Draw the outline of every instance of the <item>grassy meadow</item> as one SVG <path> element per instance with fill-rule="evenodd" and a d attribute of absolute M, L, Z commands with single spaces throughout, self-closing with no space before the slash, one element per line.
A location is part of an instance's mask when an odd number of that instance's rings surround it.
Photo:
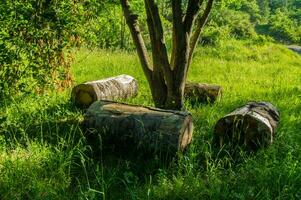
<path fill-rule="evenodd" d="M 189 81 L 218 84 L 223 87 L 223 96 L 221 100 L 211 105 L 201 105 L 193 106 L 186 102 L 186 107 L 193 115 L 195 128 L 193 142 L 188 151 L 170 160 L 162 159 L 162 156 L 147 157 L 117 152 L 102 152 L 100 156 L 91 156 L 94 150 L 86 142 L 85 135 L 79 126 L 85 112 L 75 107 L 70 102 L 71 87 L 61 92 L 51 92 L 41 95 L 30 95 L 20 98 L 2 100 L 0 111 L 0 200 L 23 199 L 301 199 L 301 60 L 301 56 L 280 45 L 270 43 L 258 44 L 246 41 L 232 41 L 223 42 L 219 47 L 205 47 L 197 49 L 188 76 Z M 271 146 L 250 155 L 241 154 L 239 161 L 230 156 L 218 157 L 212 143 L 213 135 L 213 126 L 220 117 L 249 101 L 269 101 L 280 110 L 280 122 L 275 140 Z M 72 70 L 76 84 L 84 81 L 100 79 L 121 74 L 130 74 L 139 81 L 139 93 L 137 97 L 128 100 L 129 103 L 144 105 L 153 105 L 148 86 L 135 52 L 83 49 L 76 52 Z"/>

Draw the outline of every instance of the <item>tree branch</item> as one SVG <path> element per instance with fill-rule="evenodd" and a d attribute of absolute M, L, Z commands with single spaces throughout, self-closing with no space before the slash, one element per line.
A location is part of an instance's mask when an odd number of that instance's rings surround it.
<path fill-rule="evenodd" d="M 147 23 L 150 34 L 150 38 L 152 47 L 153 62 L 153 66 L 154 72 L 158 70 L 158 71 L 162 70 L 164 72 L 166 80 L 167 81 L 169 80 L 170 68 L 168 57 L 167 49 L 164 40 L 164 36 L 162 24 L 159 13 L 158 8 L 154 0 L 145 0 L 145 5 L 147 17 Z"/>
<path fill-rule="evenodd" d="M 136 47 L 139 59 L 143 69 L 145 75 L 149 82 L 150 80 L 151 82 L 152 71 L 152 67 L 149 61 L 149 57 L 147 51 L 144 40 L 143 40 L 140 29 L 138 23 L 138 16 L 133 13 L 129 5 L 128 0 L 121 0 L 121 4 L 125 18 L 131 33 L 134 43 Z"/>
<path fill-rule="evenodd" d="M 173 71 L 178 65 L 179 56 L 177 55 L 184 55 L 186 54 L 181 54 L 185 45 L 186 38 L 185 33 L 183 20 L 182 15 L 183 15 L 183 11 L 181 6 L 182 2 L 182 0 L 172 0 L 172 4 L 173 22 L 173 32 L 172 39 L 173 37 L 172 46 L 171 65 Z"/>
<path fill-rule="evenodd" d="M 186 80 L 188 64 L 189 42 L 189 33 L 186 32 L 184 23 L 182 5 L 182 0 L 172 0 L 173 23 L 173 47 L 172 51 L 171 64 L 173 72 L 173 82 L 168 89 L 168 93 L 172 96 L 181 96 L 182 99 L 183 97 L 185 84 Z M 174 104 L 175 100 L 169 98 L 169 104 Z"/>
<path fill-rule="evenodd" d="M 196 28 L 191 38 L 190 46 L 190 50 L 189 54 L 188 63 L 190 64 L 192 59 L 193 53 L 195 49 L 195 48 L 200 36 L 201 31 L 202 33 L 203 28 L 205 25 L 207 21 L 213 5 L 214 0 L 209 0 L 207 4 L 203 14 L 200 18 L 197 23 Z"/>
<path fill-rule="evenodd" d="M 156 100 L 156 107 L 164 107 L 167 96 L 167 91 L 166 80 L 170 81 L 170 75 L 171 73 L 167 70 L 170 70 L 169 65 L 168 56 L 166 47 L 164 43 L 163 29 L 157 6 L 152 0 L 144 0 L 147 18 L 147 22 L 152 49 L 153 65 L 153 73 L 152 77 L 153 81 L 151 88 L 153 96 Z M 157 93 L 158 89 L 164 92 Z"/>
<path fill-rule="evenodd" d="M 205 0 L 189 0 L 185 16 L 184 21 L 185 28 L 186 32 L 190 33 L 194 22 L 195 20 L 198 15 L 201 6 L 204 1 Z"/>

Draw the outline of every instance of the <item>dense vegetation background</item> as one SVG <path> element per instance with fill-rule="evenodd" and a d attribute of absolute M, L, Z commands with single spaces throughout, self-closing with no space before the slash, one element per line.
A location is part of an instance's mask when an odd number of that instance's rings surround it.
<path fill-rule="evenodd" d="M 28 0 L 24 1 L 2 0 L 0 4 L 0 199 L 107 199 L 295 199 L 301 198 L 300 135 L 301 105 L 300 94 L 301 57 L 286 49 L 283 45 L 292 44 L 301 45 L 301 0 L 220 0 L 216 2 L 208 24 L 205 29 L 195 56 L 188 79 L 194 81 L 221 84 L 224 89 L 224 96 L 221 102 L 211 105 L 205 105 L 193 108 L 188 102 L 186 106 L 193 114 L 196 128 L 194 142 L 189 151 L 170 163 L 159 157 L 147 159 L 134 155 L 130 156 L 106 154 L 94 159 L 79 125 L 84 112 L 77 109 L 69 101 L 70 86 L 76 83 L 125 73 L 136 77 L 140 84 L 140 91 L 137 98 L 128 100 L 130 103 L 152 105 L 148 87 L 139 64 L 118 0 Z M 276 105 L 281 111 L 281 122 L 275 143 L 269 148 L 251 156 L 242 155 L 238 163 L 230 157 L 217 158 L 215 150 L 211 145 L 213 124 L 222 116 L 236 107 L 250 100 L 267 100 Z M 170 4 L 168 0 L 158 0 L 165 31 L 171 32 L 170 15 Z M 144 8 L 141 0 L 132 0 L 132 4 L 136 12 L 140 14 L 143 33 L 147 40 Z M 170 33 L 165 36 L 170 49 Z"/>
<path fill-rule="evenodd" d="M 80 44 L 90 48 L 121 49 L 133 50 L 133 44 L 118 1 L 94 0 L 64 0 L 12 1 L 6 0 L 1 2 L 0 13 L 0 66 L 0 96 L 21 92 L 39 91 L 46 87 L 61 87 L 68 86 L 72 80 L 70 72 L 70 64 L 72 60 L 70 56 L 70 48 Z M 262 42 L 267 41 L 275 41 L 287 44 L 301 44 L 301 2 L 297 0 L 253 0 L 249 1 L 245 0 L 234 1 L 230 0 L 221 0 L 216 2 L 209 24 L 204 33 L 200 43 L 204 45 L 218 45 L 227 39 L 232 38 Z M 158 1 L 164 24 L 165 32 L 170 33 L 171 29 L 171 14 L 170 2 L 166 0 Z M 136 12 L 141 15 L 141 21 L 142 30 L 146 30 L 146 23 L 143 2 L 138 0 L 133 0 L 132 4 Z M 166 40 L 170 43 L 170 34 L 166 35 Z M 148 33 L 144 31 L 146 37 Z"/>

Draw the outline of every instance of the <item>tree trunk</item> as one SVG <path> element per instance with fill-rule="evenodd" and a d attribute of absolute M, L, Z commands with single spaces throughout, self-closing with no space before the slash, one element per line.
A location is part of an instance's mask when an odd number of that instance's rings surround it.
<path fill-rule="evenodd" d="M 148 107 L 137 106 L 107 101 L 97 101 L 90 106 L 85 115 L 84 126 L 90 130 L 90 134 L 93 136 L 100 134 L 104 141 L 113 141 L 114 144 L 124 144 L 135 145 L 138 149 L 142 149 L 147 151 L 154 152 L 162 151 L 175 152 L 178 150 L 183 151 L 192 140 L 192 134 L 193 130 L 192 117 L 188 112 L 165 110 Z"/>
<path fill-rule="evenodd" d="M 199 83 L 186 83 L 185 88 L 185 98 L 189 100 L 193 103 L 212 103 L 216 101 L 217 99 L 221 97 L 222 93 L 222 89 L 220 86 L 216 85 L 205 84 Z"/>
<path fill-rule="evenodd" d="M 237 109 L 232 112 L 219 120 L 215 126 L 214 132 L 216 141 L 219 145 L 221 147 L 226 144 L 230 144 L 232 146 L 241 146 L 251 150 L 255 150 L 262 146 L 266 146 L 272 143 L 275 135 L 277 125 L 279 121 L 279 114 L 276 108 L 271 104 L 267 102 L 250 102 L 244 106 Z"/>
<path fill-rule="evenodd" d="M 111 77 L 106 79 L 83 83 L 78 85 L 73 88 L 71 96 L 72 101 L 76 104 L 82 107 L 88 107 L 94 102 L 98 100 L 110 100 L 125 99 L 137 95 L 138 89 L 138 84 L 136 80 L 132 77 L 127 75 L 120 75 L 115 77 Z"/>
<path fill-rule="evenodd" d="M 171 85 L 167 85 L 168 90 L 167 91 L 167 97 L 166 101 L 165 106 L 166 109 L 181 110 L 183 110 L 184 106 L 184 90 L 185 82 L 181 82 L 181 83 L 176 84 L 174 83 L 169 84 Z M 183 81 L 185 81 L 184 79 Z"/>
<path fill-rule="evenodd" d="M 144 3 L 147 17 L 146 20 L 149 32 L 151 48 L 152 50 L 152 64 L 151 64 L 144 40 L 139 27 L 138 19 L 138 15 L 133 12 L 130 5 L 129 0 L 120 0 L 124 15 L 132 36 L 134 44 L 135 44 L 141 65 L 145 75 L 149 83 L 153 98 L 156 107 L 177 110 L 182 110 L 183 108 L 184 91 L 187 74 L 192 57 L 192 55 L 202 30 L 206 23 L 213 4 L 213 0 L 204 1 L 200 0 L 188 0 L 186 9 L 182 6 L 184 2 L 181 0 L 175 0 L 171 1 L 173 30 L 172 33 L 172 50 L 170 60 L 169 58 L 164 38 L 164 33 L 161 18 L 156 0 L 144 0 Z M 207 2 L 204 10 L 201 9 L 205 3 Z M 194 26 L 196 19 L 198 23 Z M 198 21 L 197 19 L 200 16 Z"/>
<path fill-rule="evenodd" d="M 149 82 L 150 87 L 152 96 L 155 106 L 155 107 L 160 108 L 165 108 L 165 104 L 167 96 L 167 87 L 164 78 L 158 73 L 153 73 L 153 75 L 151 81 L 152 82 Z"/>

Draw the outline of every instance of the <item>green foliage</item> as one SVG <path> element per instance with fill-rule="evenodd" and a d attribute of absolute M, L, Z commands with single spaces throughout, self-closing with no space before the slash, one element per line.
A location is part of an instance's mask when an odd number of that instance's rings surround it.
<path fill-rule="evenodd" d="M 221 43 L 223 40 L 231 38 L 244 39 L 253 39 L 257 37 L 254 27 L 250 20 L 250 16 L 246 13 L 239 11 L 235 11 L 228 9 L 223 9 L 219 10 L 215 10 L 207 27 L 206 27 L 202 36 L 202 44 L 212 44 L 216 45 Z"/>
<path fill-rule="evenodd" d="M 89 1 L 86 1 L 84 5 L 84 17 L 80 30 L 79 28 L 81 37 L 84 42 L 86 47 L 93 47 L 104 48 L 108 49 L 127 48 L 132 47 L 131 38 L 125 22 L 119 1 L 102 1 L 93 0 Z"/>
<path fill-rule="evenodd" d="M 291 17 L 285 12 L 279 9 L 277 9 L 270 19 L 270 24 L 269 29 L 272 34 L 279 40 L 283 42 L 288 42 L 301 43 L 301 25 L 300 20 L 298 23 L 298 20 Z"/>
<path fill-rule="evenodd" d="M 273 37 L 275 40 L 286 43 L 294 43 L 301 44 L 300 37 L 301 18 L 300 5 L 300 1 L 296 0 L 279 0 L 275 1 L 263 0 L 241 0 L 237 1 L 227 0 L 222 0 L 217 2 L 213 15 L 210 22 L 211 26 L 210 30 L 206 30 L 206 34 L 210 36 L 214 34 L 215 38 L 209 38 L 216 43 L 223 38 L 235 37 L 242 39 L 257 39 L 256 33 Z M 225 37 L 225 32 L 229 33 L 228 37 Z M 221 31 L 224 27 L 225 30 Z"/>
<path fill-rule="evenodd" d="M 124 46 L 123 41 L 126 34 L 128 39 L 128 32 L 125 31 L 125 23 L 119 6 L 114 6 L 105 6 L 105 10 L 101 12 L 98 16 L 88 22 L 85 27 L 84 37 L 86 37 L 87 44 L 90 46 L 96 46 L 102 48 L 107 48 L 122 47 Z"/>
<path fill-rule="evenodd" d="M 0 96 L 22 92 L 28 92 L 34 90 L 39 90 L 49 85 L 63 86 L 70 83 L 71 79 L 69 72 L 70 68 L 70 59 L 68 49 L 73 44 L 78 43 L 78 36 L 76 32 L 76 27 L 79 20 L 78 16 L 81 14 L 81 5 L 75 3 L 71 0 L 56 1 L 46 0 L 41 0 L 15 1 L 5 0 L 0 2 Z"/>
<path fill-rule="evenodd" d="M 299 30 L 301 18 L 300 9 L 297 9 L 300 4 L 297 0 L 286 1 L 252 0 L 251 1 L 245 0 L 234 1 L 232 0 L 220 0 L 215 2 L 214 8 L 209 22 L 209 26 L 206 25 L 202 39 L 202 44 L 218 44 L 223 40 L 231 38 L 246 39 L 256 40 L 263 37 L 257 35 L 267 35 L 279 41 L 291 43 L 299 43 Z M 134 49 L 129 31 L 124 19 L 119 1 L 111 1 L 105 0 L 101 1 L 93 0 L 84 0 L 80 7 L 83 14 L 81 18 L 79 33 L 81 40 L 85 42 L 86 47 L 97 47 L 109 49 Z M 172 22 L 170 1 L 164 0 L 157 1 L 165 33 L 165 39 L 169 50 L 172 42 L 171 41 Z M 143 1 L 137 0 L 130 1 L 132 9 L 139 15 L 140 27 L 148 48 L 150 48 L 149 42 L 149 38 Z M 187 1 L 183 1 L 183 10 L 187 4 Z M 77 6 L 81 3 L 76 3 Z"/>
<path fill-rule="evenodd" d="M 210 24 L 204 31 L 200 40 L 201 40 L 200 42 L 204 45 L 210 45 L 215 46 L 220 44 L 225 40 L 230 38 L 230 31 L 228 26 L 225 26 L 219 27 L 216 25 L 214 25 Z"/>
<path fill-rule="evenodd" d="M 227 8 L 231 10 L 240 11 L 244 12 L 250 15 L 251 18 L 250 19 L 254 22 L 258 21 L 260 18 L 260 10 L 259 5 L 256 0 L 241 0 L 237 1 L 222 1 L 224 4 L 224 9 L 228 9 Z"/>

